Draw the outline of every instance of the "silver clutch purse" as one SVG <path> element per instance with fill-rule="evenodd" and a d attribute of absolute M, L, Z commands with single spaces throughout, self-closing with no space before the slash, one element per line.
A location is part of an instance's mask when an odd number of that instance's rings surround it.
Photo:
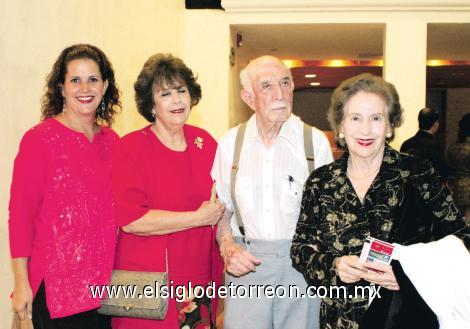
<path fill-rule="evenodd" d="M 165 248 L 165 260 L 166 272 L 160 272 L 133 271 L 125 270 L 113 270 L 109 286 L 120 294 L 116 296 L 108 296 L 102 301 L 101 306 L 98 310 L 98 313 L 111 316 L 140 318 L 153 319 L 164 319 L 166 315 L 168 306 L 168 298 L 162 298 L 160 295 L 161 287 L 168 285 L 168 252 Z M 147 297 L 144 293 L 145 287 L 152 287 L 152 296 Z"/>
<path fill-rule="evenodd" d="M 98 313 L 113 316 L 141 318 L 154 319 L 164 319 L 167 312 L 168 302 L 168 298 L 163 298 L 159 295 L 159 291 L 153 290 L 153 295 L 149 298 L 145 297 L 144 293 L 144 289 L 147 285 L 155 289 L 158 281 L 158 287 L 165 286 L 168 284 L 168 276 L 167 272 L 145 272 L 121 270 L 114 270 L 111 279 L 110 286 L 119 291 L 119 295 L 112 298 L 108 297 L 102 301 L 101 307 L 98 309 Z M 134 296 L 124 293 L 124 290 L 134 292 L 128 287 L 135 287 L 135 292 Z"/>

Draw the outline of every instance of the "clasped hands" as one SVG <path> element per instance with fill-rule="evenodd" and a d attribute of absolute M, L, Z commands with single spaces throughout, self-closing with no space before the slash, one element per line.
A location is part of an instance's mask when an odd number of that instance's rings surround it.
<path fill-rule="evenodd" d="M 224 262 L 226 271 L 235 277 L 239 277 L 244 275 L 250 272 L 256 272 L 256 266 L 260 265 L 261 261 L 252 254 L 241 245 L 233 240 L 232 236 L 224 238 L 220 250 Z"/>
<path fill-rule="evenodd" d="M 383 287 L 390 290 L 398 291 L 400 288 L 397 282 L 391 266 L 376 262 L 369 262 L 365 263 L 359 260 L 357 256 L 350 255 L 336 258 L 333 265 L 337 274 L 341 280 L 346 283 L 354 283 L 359 281 L 362 279 L 369 282 Z M 381 271 L 379 273 L 375 272 L 371 270 Z"/>

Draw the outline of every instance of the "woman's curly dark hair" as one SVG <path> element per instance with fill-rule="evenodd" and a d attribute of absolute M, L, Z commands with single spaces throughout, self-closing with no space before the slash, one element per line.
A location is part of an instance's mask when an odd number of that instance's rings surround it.
<path fill-rule="evenodd" d="M 375 94 L 382 98 L 386 105 L 388 110 L 388 117 L 392 132 L 392 136 L 386 140 L 392 141 L 395 134 L 394 130 L 402 124 L 402 118 L 403 110 L 400 103 L 398 94 L 394 85 L 386 81 L 381 77 L 372 75 L 368 73 L 364 73 L 343 81 L 334 91 L 331 99 L 331 103 L 327 115 L 329 123 L 335 134 L 335 138 L 340 145 L 344 147 L 345 141 L 338 137 L 340 127 L 344 119 L 344 108 L 349 99 L 359 92 L 362 91 Z"/>
<path fill-rule="evenodd" d="M 96 122 L 111 126 L 113 121 L 113 117 L 121 107 L 119 98 L 120 92 L 116 84 L 112 65 L 102 50 L 95 46 L 88 44 L 77 44 L 66 48 L 63 50 L 53 65 L 52 70 L 46 78 L 46 91 L 42 98 L 42 120 L 55 116 L 63 111 L 64 101 L 62 93 L 62 88 L 67 70 L 68 63 L 77 59 L 88 59 L 92 60 L 98 65 L 103 81 L 108 81 L 108 86 L 103 97 L 105 107 L 105 111 L 96 111 Z"/>
<path fill-rule="evenodd" d="M 135 99 L 139 113 L 149 122 L 156 121 L 152 114 L 152 110 L 154 106 L 154 88 L 160 86 L 167 84 L 171 87 L 175 86 L 179 83 L 183 83 L 187 86 L 191 99 L 191 107 L 197 104 L 201 98 L 201 86 L 196 82 L 197 78 L 181 59 L 170 54 L 166 54 L 158 53 L 150 57 L 145 63 L 134 85 L 135 93 Z"/>

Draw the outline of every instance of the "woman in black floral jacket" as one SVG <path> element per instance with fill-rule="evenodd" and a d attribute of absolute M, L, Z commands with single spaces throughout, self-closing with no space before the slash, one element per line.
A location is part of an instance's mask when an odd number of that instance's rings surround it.
<path fill-rule="evenodd" d="M 385 241 L 406 244 L 422 242 L 452 234 L 462 239 L 466 247 L 470 248 L 470 232 L 439 175 L 429 162 L 423 162 L 411 156 L 397 152 L 388 145 L 394 134 L 394 129 L 401 124 L 402 110 L 395 87 L 381 78 L 366 73 L 344 81 L 334 92 L 328 114 L 328 118 L 339 143 L 346 147 L 346 151 L 340 159 L 313 172 L 305 184 L 301 211 L 291 251 L 293 264 L 306 278 L 311 286 L 345 286 L 346 296 L 335 298 L 330 296 L 323 299 L 321 309 L 321 329 L 340 329 L 358 328 L 369 304 L 369 296 L 354 296 L 355 287 L 373 284 L 383 287 L 382 292 L 400 291 L 393 266 L 367 262 L 367 268 L 358 260 L 365 238 L 371 236 Z M 376 269 L 380 274 L 368 269 Z"/>

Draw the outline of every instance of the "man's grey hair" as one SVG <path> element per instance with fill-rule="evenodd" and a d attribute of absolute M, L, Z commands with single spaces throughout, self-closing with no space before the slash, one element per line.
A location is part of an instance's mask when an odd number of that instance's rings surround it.
<path fill-rule="evenodd" d="M 247 64 L 245 68 L 240 71 L 240 81 L 243 89 L 251 93 L 253 92 L 253 88 L 251 82 L 252 74 L 260 65 L 271 62 L 276 62 L 281 64 L 286 67 L 289 73 L 289 76 L 292 78 L 290 70 L 280 59 L 274 56 L 268 55 L 263 56 L 259 57 L 252 60 Z"/>

